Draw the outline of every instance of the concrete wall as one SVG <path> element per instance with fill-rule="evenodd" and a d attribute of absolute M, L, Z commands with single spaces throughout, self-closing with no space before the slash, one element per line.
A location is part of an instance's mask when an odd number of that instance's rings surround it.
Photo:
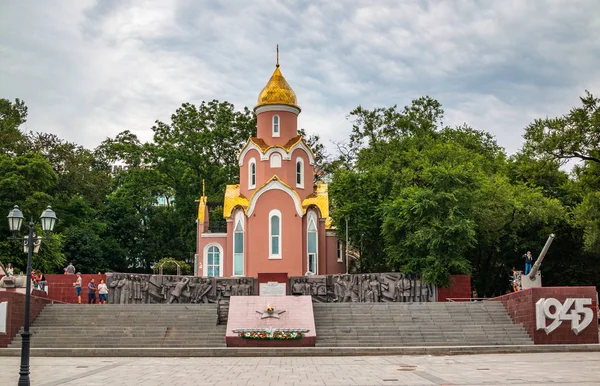
<path fill-rule="evenodd" d="M 598 307 L 595 287 L 537 287 L 515 292 L 492 299 L 494 301 L 502 301 L 514 322 L 523 325 L 529 335 L 533 340 L 535 344 L 597 344 L 599 339 L 598 334 L 598 326 L 597 313 Z M 570 321 L 563 321 L 561 325 L 555 330 L 548 334 L 543 330 L 536 330 L 536 302 L 542 298 L 554 298 L 558 300 L 563 304 L 566 298 L 592 298 L 592 304 L 589 308 L 593 310 L 593 319 L 589 326 L 577 335 L 571 329 L 571 325 Z"/>

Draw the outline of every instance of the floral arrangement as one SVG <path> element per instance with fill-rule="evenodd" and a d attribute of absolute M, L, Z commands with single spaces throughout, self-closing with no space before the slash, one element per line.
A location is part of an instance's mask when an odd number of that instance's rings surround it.
<path fill-rule="evenodd" d="M 239 330 L 234 330 L 234 332 L 238 333 L 239 337 L 246 339 L 265 340 L 292 340 L 301 339 L 308 330 L 304 329 L 241 329 Z"/>

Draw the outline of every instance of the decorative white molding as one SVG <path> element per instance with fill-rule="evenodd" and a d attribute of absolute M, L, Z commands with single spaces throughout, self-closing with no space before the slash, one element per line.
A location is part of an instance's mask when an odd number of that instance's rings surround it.
<path fill-rule="evenodd" d="M 334 231 L 326 231 L 326 237 L 336 237 L 337 235 L 338 234 Z"/>
<path fill-rule="evenodd" d="M 298 115 L 301 111 L 301 109 L 299 108 L 287 105 L 274 104 L 272 105 L 265 105 L 255 108 L 255 114 L 258 115 L 264 112 L 275 111 L 280 111 L 294 113 L 292 114 Z"/>
<path fill-rule="evenodd" d="M 303 217 L 302 205 L 299 197 L 296 192 L 287 186 L 283 184 L 280 180 L 275 178 L 270 181 L 266 184 L 257 190 L 251 199 L 247 212 L 248 217 L 252 215 L 255 209 L 258 200 L 262 194 L 270 190 L 281 190 L 288 194 L 292 198 L 297 213 L 299 217 Z"/>
<path fill-rule="evenodd" d="M 199 236 L 202 238 L 225 238 L 227 237 L 227 233 L 203 233 Z"/>
<path fill-rule="evenodd" d="M 309 147 L 305 143 L 303 139 L 297 142 L 293 147 L 289 149 L 289 152 L 280 146 L 276 146 L 270 147 L 267 151 L 263 153 L 261 149 L 253 142 L 249 139 L 245 146 L 241 150 L 238 160 L 238 164 L 240 167 L 243 166 L 246 155 L 250 150 L 256 150 L 260 156 L 260 161 L 268 161 L 271 155 L 275 152 L 281 154 L 282 160 L 287 161 L 292 160 L 292 153 L 297 149 L 303 149 L 307 155 L 309 164 L 313 166 L 315 162 L 313 154 Z"/>
<path fill-rule="evenodd" d="M 564 303 L 554 298 L 541 298 L 536 303 L 536 330 L 544 330 L 548 336 L 561 325 L 563 321 L 571 321 L 571 330 L 576 336 L 589 326 L 595 316 L 591 308 L 585 307 L 592 305 L 592 298 L 567 298 Z M 553 321 L 547 326 L 547 318 Z M 550 312 L 553 307 L 554 311 Z"/>
<path fill-rule="evenodd" d="M 272 155 L 270 159 L 270 167 L 273 168 L 281 168 L 282 166 L 282 156 L 279 154 L 276 153 Z"/>

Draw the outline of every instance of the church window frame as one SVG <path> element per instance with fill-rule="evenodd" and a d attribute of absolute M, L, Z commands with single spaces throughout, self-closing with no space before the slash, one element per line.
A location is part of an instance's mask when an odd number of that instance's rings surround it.
<path fill-rule="evenodd" d="M 280 115 L 273 115 L 272 120 L 272 136 L 275 137 L 280 137 L 280 132 L 281 132 L 280 128 L 280 124 L 281 120 L 279 116 Z"/>
<path fill-rule="evenodd" d="M 304 161 L 301 157 L 297 157 L 296 160 L 295 172 L 296 180 L 296 187 L 304 189 Z"/>
<path fill-rule="evenodd" d="M 255 158 L 251 158 L 249 161 L 248 168 L 248 189 L 252 189 L 256 188 L 256 162 Z"/>
<path fill-rule="evenodd" d="M 281 168 L 282 162 L 282 158 L 281 154 L 277 153 L 273 153 L 270 158 L 270 167 L 273 168 Z"/>
<path fill-rule="evenodd" d="M 318 276 L 318 267 L 319 255 L 318 251 L 319 247 L 318 240 L 319 240 L 318 233 L 318 220 L 316 215 L 314 211 L 309 211 L 307 218 L 307 272 Z"/>
<path fill-rule="evenodd" d="M 203 263 L 204 263 L 203 276 L 212 277 L 223 277 L 223 249 L 221 245 L 217 243 L 211 243 L 206 245 L 204 250 Z M 218 260 L 218 264 L 214 264 L 215 258 L 215 253 Z M 218 273 L 216 276 L 214 273 L 216 268 L 218 269 Z"/>
<path fill-rule="evenodd" d="M 282 216 L 280 210 L 274 209 L 269 212 L 268 221 L 269 219 L 269 241 L 269 259 L 282 259 Z"/>
<path fill-rule="evenodd" d="M 240 210 L 235 216 L 233 238 L 233 242 L 232 249 L 233 253 L 232 270 L 232 276 L 244 276 L 245 268 L 245 258 L 244 253 L 245 247 L 244 243 L 245 239 L 244 225 L 244 218 L 243 214 Z"/>

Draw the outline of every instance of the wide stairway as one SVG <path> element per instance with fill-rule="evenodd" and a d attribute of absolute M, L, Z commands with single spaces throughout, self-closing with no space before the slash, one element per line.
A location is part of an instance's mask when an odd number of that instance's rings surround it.
<path fill-rule="evenodd" d="M 491 301 L 487 302 L 411 303 L 313 303 L 317 337 L 316 347 L 389 347 L 412 346 L 522 345 L 534 344 L 523 327 L 514 323 L 501 302 Z"/>
<path fill-rule="evenodd" d="M 162 304 L 92 305 L 55 304 L 46 306 L 31 327 L 31 348 L 116 348 L 171 347 L 225 347 L 225 326 L 217 324 L 217 306 L 213 304 L 202 305 L 186 304 L 176 304 L 166 305 Z M 18 334 L 9 347 L 21 347 L 21 338 Z"/>

